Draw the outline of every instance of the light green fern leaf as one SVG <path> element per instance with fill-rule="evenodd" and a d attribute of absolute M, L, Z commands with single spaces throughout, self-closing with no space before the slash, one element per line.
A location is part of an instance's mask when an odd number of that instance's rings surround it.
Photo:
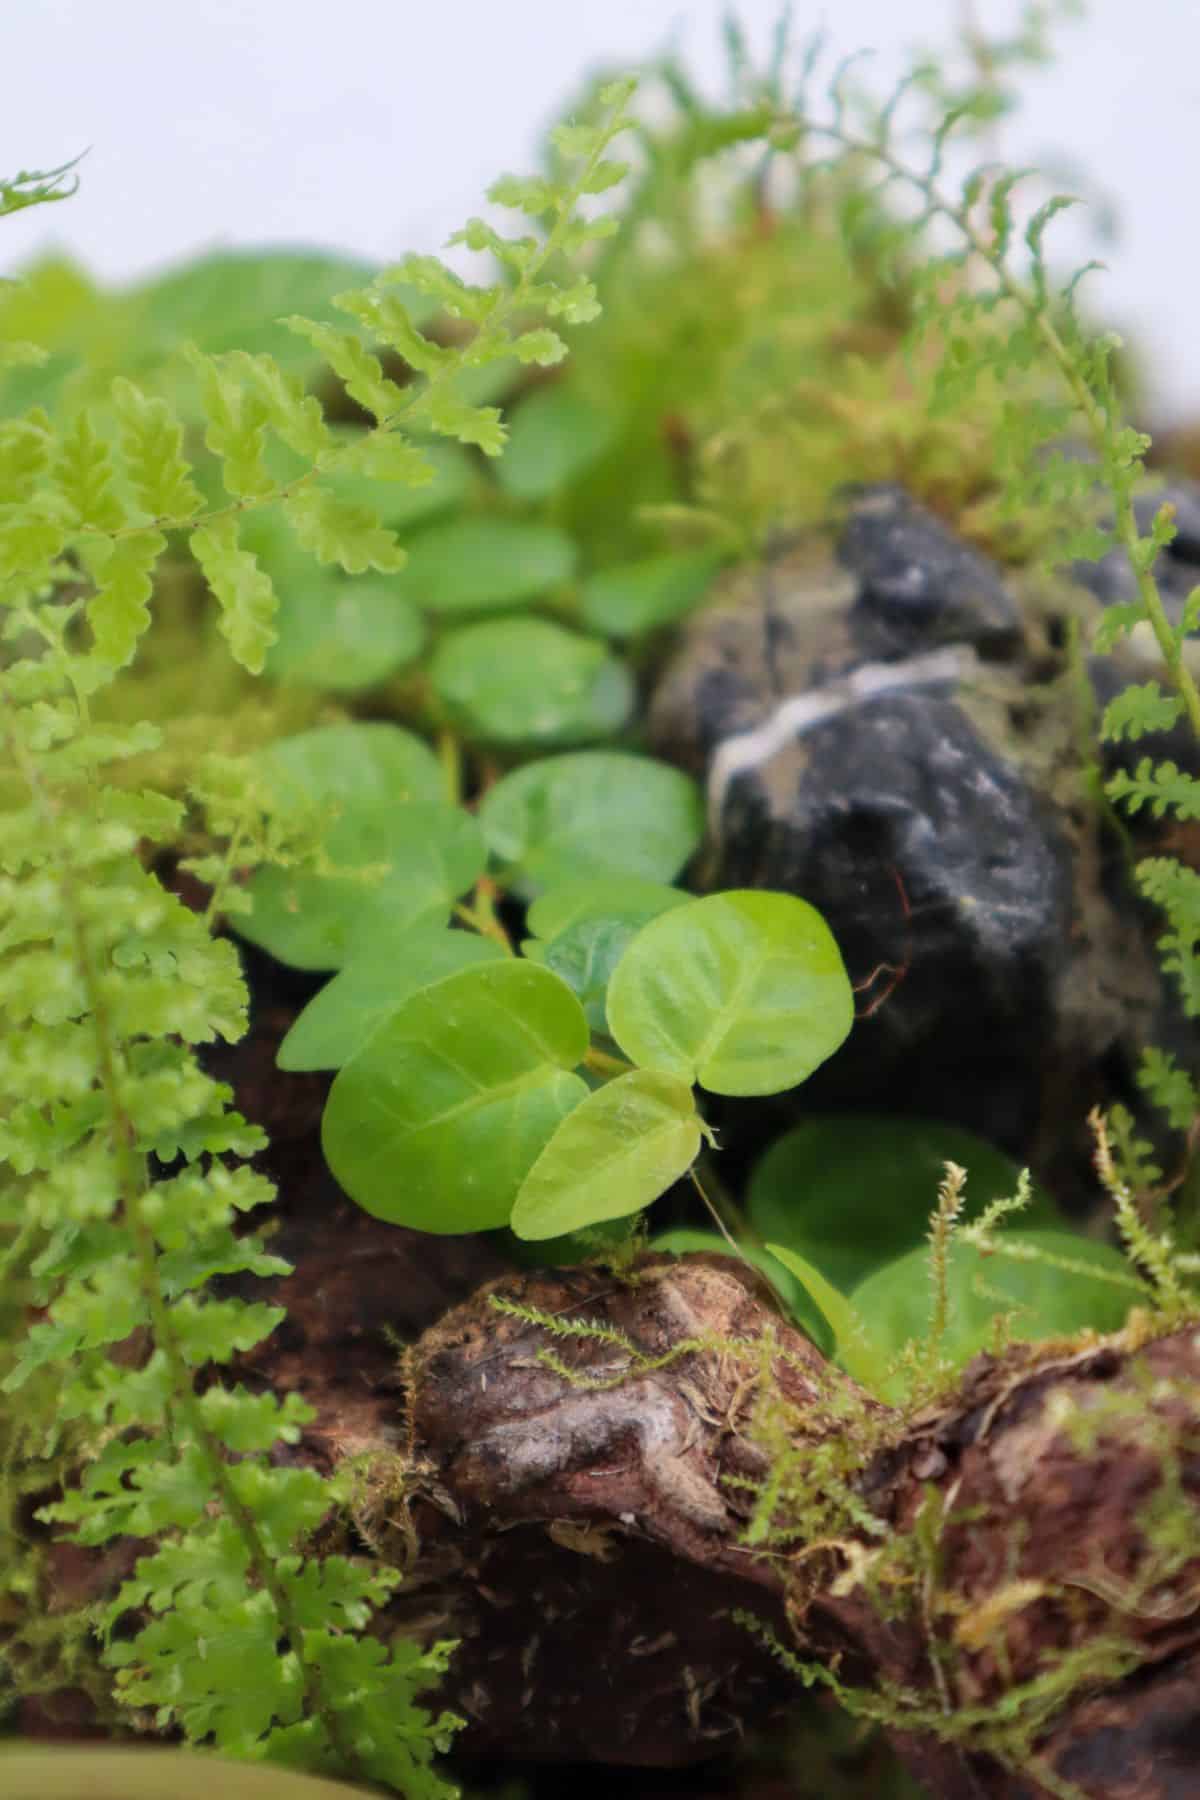
<path fill-rule="evenodd" d="M 112 387 L 112 399 L 119 423 L 121 447 L 130 483 L 138 504 L 157 521 L 168 523 L 190 519 L 200 510 L 202 502 L 183 452 L 183 428 L 165 400 L 144 394 L 127 380 L 118 376 Z"/>
<path fill-rule="evenodd" d="M 282 321 L 289 329 L 308 339 L 326 360 L 342 381 L 348 394 L 382 423 L 405 409 L 408 396 L 385 376 L 379 362 L 352 333 L 340 331 L 329 325 L 293 316 Z"/>
<path fill-rule="evenodd" d="M 239 546 L 237 519 L 231 514 L 194 529 L 191 535 L 191 548 L 221 609 L 221 628 L 236 660 L 253 673 L 261 673 L 266 652 L 276 640 L 275 622 L 277 599 L 270 579 L 252 553 Z"/>
<path fill-rule="evenodd" d="M 393 532 L 382 526 L 369 506 L 343 500 L 316 485 L 299 489 L 284 502 L 284 511 L 300 545 L 324 564 L 337 564 L 350 573 L 361 573 L 371 566 L 383 572 L 396 572 L 407 559 Z"/>
<path fill-rule="evenodd" d="M 149 625 L 154 572 L 167 540 L 159 531 L 145 531 L 121 539 L 101 538 L 83 541 L 79 552 L 97 588 L 87 602 L 86 613 L 97 653 L 113 670 L 124 667 L 133 659 L 140 638 Z"/>

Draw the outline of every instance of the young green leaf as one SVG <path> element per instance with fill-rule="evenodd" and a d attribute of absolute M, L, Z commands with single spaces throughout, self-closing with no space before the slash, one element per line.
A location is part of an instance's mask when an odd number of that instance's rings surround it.
<path fill-rule="evenodd" d="M 526 919 L 527 927 L 537 938 L 549 943 L 577 923 L 608 918 L 640 917 L 644 923 L 673 907 L 686 903 L 693 897 L 683 890 L 636 876 L 614 875 L 568 880 L 540 895 L 529 908 Z"/>
<path fill-rule="evenodd" d="M 535 966 L 509 959 L 464 970 L 411 996 L 334 1079 L 321 1130 L 326 1159 L 345 1191 L 367 1211 L 390 1222 L 446 1235 L 490 1228 L 506 1223 L 522 1182 L 559 1124 L 588 1094 L 575 1068 L 588 1050 L 588 1030 L 580 1004 L 558 978 Z"/>
<path fill-rule="evenodd" d="M 575 548 L 570 538 L 556 527 L 500 518 L 470 517 L 432 526 L 412 543 L 401 585 L 403 593 L 418 606 L 439 613 L 467 613 L 509 608 L 547 594 L 570 579 L 575 567 Z"/>
<path fill-rule="evenodd" d="M 338 693 L 358 691 L 384 680 L 417 657 L 425 640 L 425 625 L 418 611 L 381 578 L 361 577 L 348 581 L 311 567 L 288 589 L 282 590 L 276 623 L 278 636 L 266 659 L 266 672 L 276 680 L 289 681 Z"/>
<path fill-rule="evenodd" d="M 237 933 L 291 966 L 316 971 L 336 969 L 381 934 L 394 934 L 419 924 L 445 923 L 454 900 L 476 881 L 484 866 L 486 852 L 474 817 L 449 805 L 409 803 L 389 810 L 346 810 L 330 829 L 323 845 L 329 861 L 347 870 L 344 876 L 267 866 L 258 870 L 250 883 L 253 911 L 237 918 Z"/>
<path fill-rule="evenodd" d="M 708 550 L 666 555 L 601 570 L 583 582 L 580 598 L 582 615 L 588 625 L 610 637 L 625 639 L 675 622 L 690 613 L 706 597 L 723 560 L 721 553 Z"/>
<path fill-rule="evenodd" d="M 537 501 L 561 491 L 603 455 L 615 436 L 615 419 L 567 385 L 562 383 L 534 392 L 517 407 L 509 422 L 509 441 L 497 468 L 497 481 L 503 490 L 518 500 Z"/>
<path fill-rule="evenodd" d="M 613 972 L 632 939 L 648 921 L 645 913 L 580 920 L 538 949 L 545 952 L 537 958 L 567 983 L 582 1003 L 592 1031 L 608 1033 L 606 1009 L 607 988 Z"/>
<path fill-rule="evenodd" d="M 591 751 L 544 758 L 503 778 L 486 795 L 478 813 L 490 849 L 511 868 L 519 891 L 529 895 L 565 881 L 621 873 L 667 883 L 678 873 L 700 842 L 703 831 L 702 805 L 695 785 L 683 774 L 663 764 L 623 752 Z"/>
<path fill-rule="evenodd" d="M 524 1240 L 549 1238 L 642 1210 L 687 1172 L 699 1150 L 701 1132 L 690 1086 L 671 1076 L 641 1069 L 619 1076 L 592 1093 L 564 1118 L 524 1179 L 512 1210 L 511 1229 Z"/>
<path fill-rule="evenodd" d="M 384 721 L 323 726 L 276 741 L 263 756 L 264 768 L 277 805 L 331 803 L 342 809 L 372 810 L 416 802 L 436 805 L 444 798 L 444 779 L 436 755 L 420 738 L 396 725 Z"/>
<path fill-rule="evenodd" d="M 633 703 L 633 684 L 628 672 L 598 639 L 586 638 L 546 620 L 511 618 L 468 625 L 443 637 L 430 663 L 430 676 L 439 697 L 467 732 L 488 741 L 504 744 L 552 745 L 612 735 L 625 723 Z"/>
<path fill-rule="evenodd" d="M 836 943 L 820 915 L 805 902 L 786 894 L 736 891 L 695 900 L 650 922 L 631 943 L 610 981 L 607 1007 L 610 1031 L 627 1056 L 642 1066 L 663 1069 L 715 1092 L 740 1096 L 778 1092 L 800 1083 L 843 1042 L 853 1021 L 853 994 Z"/>
<path fill-rule="evenodd" d="M 362 1049 L 378 1026 L 416 992 L 473 963 L 501 960 L 505 953 L 497 941 L 460 930 L 418 926 L 402 934 L 386 933 L 362 947 L 304 1008 L 281 1043 L 276 1060 L 281 1070 L 298 1071 L 340 1068 Z"/>

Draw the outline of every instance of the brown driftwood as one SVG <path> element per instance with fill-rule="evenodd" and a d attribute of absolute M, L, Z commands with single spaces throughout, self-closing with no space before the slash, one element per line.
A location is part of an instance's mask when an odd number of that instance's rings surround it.
<path fill-rule="evenodd" d="M 699 1760 L 795 1704 L 799 1686 L 731 1614 L 753 1612 L 800 1655 L 872 1698 L 902 1689 L 915 1713 L 893 1698 L 891 1732 L 906 1761 L 939 1800 L 1073 1793 L 1135 1800 L 1181 1800 L 1200 1791 L 1200 1335 L 1194 1326 L 1140 1346 L 1133 1336 L 977 1360 L 954 1395 L 873 1454 L 857 1485 L 891 1542 L 934 1520 L 935 1558 L 889 1606 L 848 1571 L 881 1540 L 849 1531 L 834 1548 L 793 1541 L 785 1554 L 759 1555 L 740 1539 L 767 1461 L 750 1428 L 764 1363 L 749 1347 L 773 1333 L 766 1375 L 791 1406 L 797 1444 L 826 1440 L 853 1386 L 781 1320 L 754 1274 L 728 1258 L 644 1259 L 632 1281 L 592 1268 L 498 1278 L 428 1328 L 404 1363 L 381 1340 L 390 1290 L 413 1242 L 339 1206 L 318 1223 L 284 1292 L 293 1346 L 259 1372 L 304 1390 L 321 1414 L 299 1453 L 328 1465 L 364 1451 L 381 1454 L 379 1484 L 362 1524 L 389 1557 L 410 1554 L 410 1577 L 394 1604 L 395 1622 L 462 1639 L 445 1699 L 469 1719 L 464 1745 L 482 1753 L 669 1765 Z M 622 1336 L 561 1336 L 495 1307 L 497 1299 Z M 1093 1442 L 1076 1441 L 1067 1419 L 1104 1415 Z M 964 1734 L 963 1723 L 993 1711 L 999 1725 Z M 713 1346 L 669 1358 L 674 1346 L 701 1336 Z M 1056 1694 L 1045 1683 L 1053 1666 L 1073 1671 Z M 1022 1739 L 1004 1728 L 1006 1708 L 1027 1727 Z"/>
<path fill-rule="evenodd" d="M 281 1185 L 281 1228 L 272 1245 L 296 1265 L 276 1291 L 289 1316 L 240 1373 L 309 1398 L 318 1416 L 291 1455 L 327 1468 L 361 1456 L 368 1467 L 358 1519 L 363 1540 L 409 1572 L 385 1623 L 461 1640 L 442 1699 L 469 1720 L 459 1746 L 476 1754 L 668 1767 L 695 1764 L 797 1706 L 799 1682 L 732 1614 L 751 1612 L 802 1658 L 888 1710 L 891 1739 L 935 1800 L 1035 1800 L 1044 1795 L 1180 1800 L 1200 1794 L 1200 1330 L 1194 1325 L 1146 1343 L 1133 1332 L 1088 1346 L 1043 1346 L 976 1361 L 952 1396 L 903 1428 L 876 1407 L 875 1448 L 856 1476 L 856 1494 L 884 1530 L 845 1528 L 762 1554 L 742 1541 L 757 1482 L 769 1468 L 752 1423 L 765 1384 L 787 1404 L 792 1447 L 802 1453 L 863 1424 L 863 1397 L 778 1315 L 754 1272 L 727 1258 L 643 1259 L 631 1281 L 594 1268 L 513 1276 L 486 1239 L 431 1239 L 374 1222 L 338 1194 L 313 1142 L 324 1083 L 290 1082 L 286 1113 L 273 1118 L 254 1037 L 230 1059 L 242 1106 L 272 1129 L 269 1167 Z M 61 1604 L 82 1598 L 124 1571 L 63 1545 Z M 933 1554 L 911 1564 L 908 1586 L 873 1582 L 862 1556 L 923 1536 Z M 621 1336 L 562 1336 L 496 1307 L 495 1299 Z M 23 1728 L 40 1735 L 36 1708 Z"/>

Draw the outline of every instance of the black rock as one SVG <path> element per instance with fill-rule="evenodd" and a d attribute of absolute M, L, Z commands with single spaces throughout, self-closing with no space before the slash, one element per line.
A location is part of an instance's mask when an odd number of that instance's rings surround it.
<path fill-rule="evenodd" d="M 852 508 L 837 547 L 837 560 L 857 577 L 859 618 L 856 629 L 863 648 L 882 656 L 907 654 L 918 644 L 970 643 L 985 657 L 1010 657 L 1021 641 L 1020 613 L 996 569 L 896 485 L 881 484 L 845 490 Z"/>
<path fill-rule="evenodd" d="M 1063 1110 L 1135 1095 L 1132 1071 L 1159 1004 L 1161 983 L 1135 909 L 1120 886 L 1123 865 L 1085 797 L 1072 725 L 1058 696 L 1044 704 L 1030 686 L 1039 664 L 1023 650 L 1018 609 L 997 571 L 893 490 L 870 490 L 846 529 L 838 560 L 855 576 L 793 554 L 742 576 L 725 603 L 694 617 L 652 700 L 649 728 L 656 751 L 694 770 L 708 785 L 710 844 L 701 879 L 707 888 L 760 887 L 796 893 L 824 913 L 842 949 L 866 1017 L 797 1103 L 905 1108 L 967 1125 L 1027 1159 L 1050 1118 L 1061 1136 Z"/>

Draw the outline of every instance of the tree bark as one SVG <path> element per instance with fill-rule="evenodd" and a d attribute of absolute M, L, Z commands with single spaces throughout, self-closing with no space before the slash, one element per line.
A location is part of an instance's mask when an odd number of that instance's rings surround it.
<path fill-rule="evenodd" d="M 939 1800 L 1076 1795 L 1175 1800 L 1200 1793 L 1200 1331 L 1193 1325 L 1142 1343 L 1138 1328 L 1082 1345 L 1016 1346 L 1001 1358 L 979 1357 L 950 1397 L 907 1422 L 867 1399 L 780 1315 L 759 1277 L 732 1259 L 647 1257 L 621 1276 L 595 1267 L 499 1277 L 447 1313 L 402 1357 L 382 1344 L 391 1288 L 404 1257 L 428 1255 L 428 1241 L 380 1226 L 340 1204 L 327 1214 L 282 1293 L 294 1346 L 277 1361 L 269 1341 L 259 1373 L 304 1390 L 320 1414 L 297 1453 L 328 1466 L 365 1451 L 377 1459 L 360 1511 L 360 1527 L 381 1552 L 410 1566 L 391 1611 L 395 1624 L 462 1640 L 443 1699 L 468 1718 L 463 1748 L 484 1753 L 668 1766 L 697 1761 L 794 1707 L 800 1684 L 735 1613 L 750 1614 L 806 1664 L 826 1670 L 885 1725 L 909 1767 Z M 779 1450 L 782 1419 L 793 1470 L 854 1434 L 872 1445 L 862 1464 L 843 1452 L 860 1523 L 778 1545 L 748 1546 L 744 1531 Z M 764 1395 L 773 1412 L 771 1451 L 761 1443 Z"/>

